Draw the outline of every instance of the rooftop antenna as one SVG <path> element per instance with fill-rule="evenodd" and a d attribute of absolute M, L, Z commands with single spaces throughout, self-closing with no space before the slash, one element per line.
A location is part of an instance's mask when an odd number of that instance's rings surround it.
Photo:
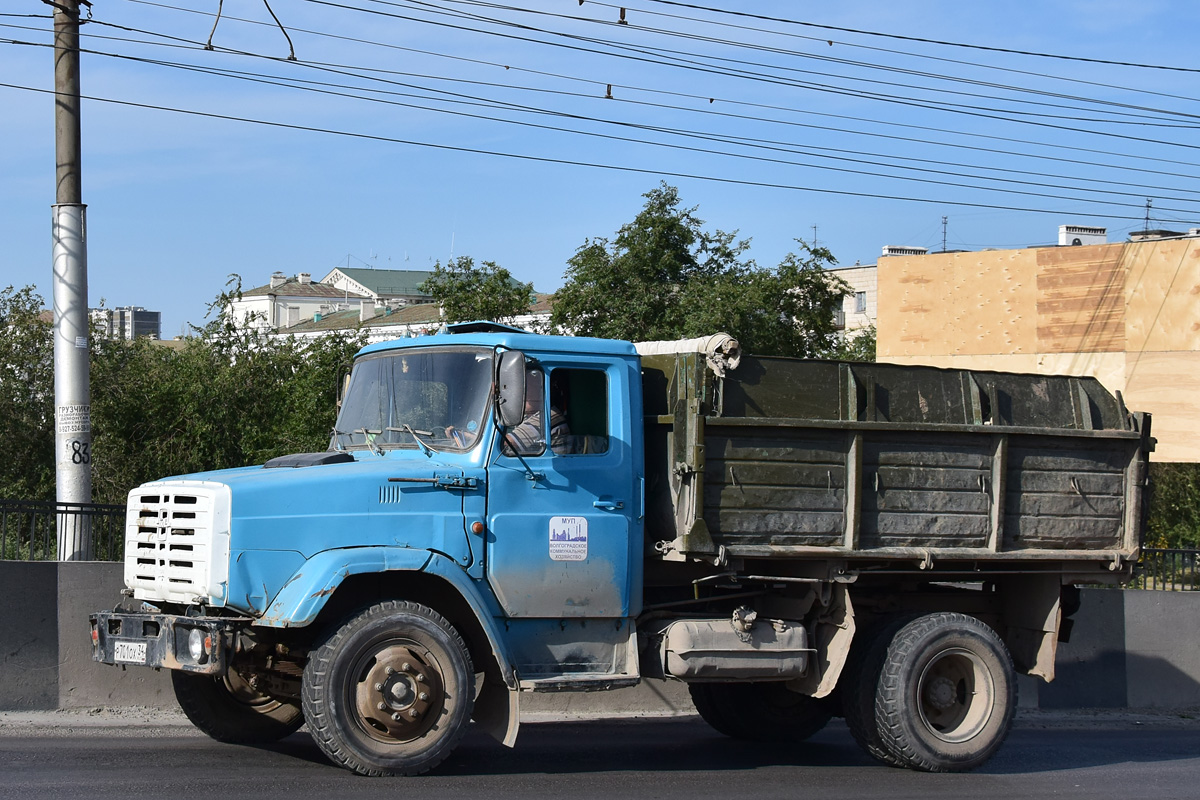
<path fill-rule="evenodd" d="M 943 214 L 942 218 L 942 252 L 945 253 L 947 249 L 946 240 L 947 242 L 947 227 L 948 217 Z"/>
<path fill-rule="evenodd" d="M 1152 205 L 1152 198 L 1146 198 L 1146 205 L 1144 230 L 1149 231 L 1150 229 L 1150 213 Z"/>
<path fill-rule="evenodd" d="M 813 231 L 813 246 L 814 250 L 817 246 L 817 225 L 813 223 L 812 227 Z"/>

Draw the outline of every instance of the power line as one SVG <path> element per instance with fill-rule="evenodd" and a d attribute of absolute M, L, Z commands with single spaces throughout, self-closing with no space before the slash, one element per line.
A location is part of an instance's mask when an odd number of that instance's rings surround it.
<path fill-rule="evenodd" d="M 232 121 L 256 125 L 448 151 L 513 159 L 531 162 L 598 169 L 654 176 L 660 178 L 677 178 L 744 186 L 831 195 L 988 209 L 999 211 L 1012 211 L 1063 216 L 1079 213 L 1062 210 L 999 205 L 986 203 L 870 193 L 697 174 L 507 152 L 408 139 L 252 118 L 87 95 L 80 95 L 85 100 L 226 121 Z M 53 90 L 0 82 L 0 87 L 54 95 Z M 1125 220 L 1129 216 L 1087 212 L 1089 217 Z"/>
<path fill-rule="evenodd" d="M 660 48 L 642 48 L 626 45 L 618 45 L 588 37 L 538 29 L 510 22 L 502 23 L 487 19 L 479 20 L 537 32 L 575 41 L 587 42 L 629 52 L 614 54 L 604 50 L 501 33 L 372 9 L 367 9 L 330 0 L 306 0 L 306 2 L 389 18 L 399 19 L 550 46 L 629 59 L 636 61 L 697 71 L 703 73 L 737 77 L 756 82 L 793 86 L 819 92 L 870 99 L 882 102 L 923 109 L 931 108 L 929 103 L 915 98 L 899 98 L 889 95 L 856 91 L 763 75 L 746 70 L 723 70 L 679 57 L 678 52 Z M 937 106 L 936 110 L 1008 123 L 1038 126 L 1052 129 L 1166 146 L 1200 150 L 1200 145 L 1195 145 L 1061 125 L 1024 119 L 1013 119 L 992 113 Z M 667 54 L 668 62 L 648 57 L 648 50 Z M 399 4 L 382 0 L 368 0 L 382 5 L 395 6 Z M 473 15 L 459 14 L 466 17 L 476 19 Z"/>
<path fill-rule="evenodd" d="M 923 53 L 881 47 L 843 40 L 832 40 L 825 37 L 809 36 L 793 32 L 737 24 L 643 9 L 638 9 L 638 13 L 737 29 L 821 43 L 890 54 L 921 60 L 927 60 L 1050 80 L 1149 95 L 1191 102 L 1200 102 L 1200 98 L 1112 84 L 1061 75 L 1057 75 L 944 57 Z M 588 4 L 619 10 L 619 5 L 589 0 Z M 474 2 L 474 0 L 448 0 L 452 2 Z M 132 2 L 144 2 L 144 0 L 128 0 Z"/>
<path fill-rule="evenodd" d="M 1059 60 L 1145 69 L 1198 73 L 1200 69 L 1166 65 L 1147 64 L 1040 52 L 973 44 L 887 33 L 814 23 L 729 10 L 682 2 L 678 0 L 646 0 L 649 2 L 727 15 L 757 19 L 819 29 L 935 45 Z"/>
<path fill-rule="evenodd" d="M 912 161 L 920 163 L 935 164 L 947 166 L 957 166 L 972 169 L 977 169 L 995 172 L 1000 172 L 1010 174 L 1026 174 L 1037 175 L 1044 179 L 1038 182 L 1038 185 L 1048 185 L 1054 188 L 1080 189 L 1095 193 L 1101 193 L 1103 190 L 1092 189 L 1085 187 L 1074 187 L 1057 184 L 1045 184 L 1044 178 L 1053 176 L 1046 176 L 1040 173 L 1031 173 L 1020 170 L 1014 170 L 977 165 L 964 164 L 930 159 L 920 159 L 908 157 L 874 153 L 865 153 L 861 151 L 850 150 L 841 148 L 835 148 L 813 147 L 809 149 L 802 146 L 784 142 L 777 142 L 772 140 L 756 139 L 745 137 L 738 137 L 716 136 L 710 134 L 706 134 L 687 131 L 666 131 L 672 133 L 681 133 L 687 135 L 696 135 L 711 140 L 737 144 L 747 144 L 752 147 L 760 143 L 764 143 L 772 145 L 782 145 L 786 152 L 801 152 L 806 154 L 824 158 L 830 158 L 820 153 L 812 153 L 811 149 L 828 151 L 829 152 L 838 152 L 869 156 L 875 158 L 883 158 L 897 160 Z M 560 112 L 556 112 L 508 103 L 501 104 L 515 109 L 537 113 L 543 113 L 560 115 Z M 453 95 L 459 97 L 467 97 L 473 100 L 491 103 L 497 103 L 497 101 L 473 97 L 469 95 Z M 1072 178 L 1072 180 L 1080 180 L 1092 183 L 1115 183 L 1115 182 L 1092 179 L 1078 179 Z M 624 123 L 611 120 L 601 120 L 591 117 L 591 119 L 608 123 L 629 126 L 633 123 Z M 1012 181 L 1000 178 L 992 178 L 991 180 L 1014 183 L 1025 183 L 1027 186 L 1029 182 L 1019 181 Z M 1155 191 L 1172 191 L 1163 187 L 1155 187 L 1141 187 L 1151 189 Z M 101 37 L 101 38 L 117 39 L 123 41 L 141 41 L 139 40 L 130 40 L 119 37 Z M 426 87 L 416 87 L 426 91 L 436 91 L 441 92 L 441 90 L 433 90 Z M 1110 189 L 1103 193 L 1120 194 L 1126 194 L 1121 192 L 1115 192 Z M 353 76 L 365 79 L 374 79 L 367 76 L 357 75 Z M 878 162 L 863 162 L 857 159 L 848 159 L 862 163 L 870 163 L 874 164 Z M 484 82 L 468 82 L 473 83 L 482 83 L 494 86 L 499 84 L 495 84 Z M 941 174 L 946 174 L 961 175 L 961 173 L 947 173 L 941 170 Z M 188 40 L 183 40 L 171 36 L 178 41 L 188 42 Z M 1173 191 L 1182 191 L 1186 192 L 1191 190 L 1177 189 Z M 137 31 L 139 32 L 154 35 L 152 32 Z M 341 74 L 352 74 L 343 72 L 340 70 L 335 70 Z M 342 88 L 351 88 L 344 85 L 338 85 Z M 900 165 L 900 169 L 910 169 Z M 170 62 L 161 62 L 168 66 Z M 777 147 L 773 147 L 769 149 L 782 149 Z M 411 86 L 411 84 L 402 84 L 400 85 Z M 436 79 L 446 79 L 433 76 Z M 526 88 L 524 87 L 510 87 L 511 88 Z M 973 177 L 986 177 L 984 176 L 970 176 Z M 1181 200 L 1184 198 L 1174 198 Z M 124 27 L 122 26 L 112 26 L 115 27 Z M 93 51 L 99 53 L 101 51 Z M 1067 176 L 1059 176 L 1065 178 Z"/>
<path fill-rule="evenodd" d="M 611 140 L 792 166 L 978 190 L 1120 206 L 1131 205 L 1108 199 L 1074 197 L 1037 192 L 961 183 L 922 177 L 914 177 L 756 156 L 626 137 L 500 118 L 381 99 L 328 89 L 349 89 L 364 91 L 359 87 L 218 68 L 196 66 L 94 50 L 84 50 L 91 54 L 304 90 L 466 117 Z M 593 122 L 668 135 L 792 154 L 802 154 L 834 161 L 897 169 L 928 175 L 939 175 L 957 178 L 982 178 L 1002 183 L 1083 191 L 1106 196 L 1133 196 L 1142 197 L 1140 193 L 1051 184 L 1043 180 L 1037 182 L 972 175 L 940 169 L 910 167 L 851 157 L 825 155 L 791 143 L 646 125 L 601 118 L 594 115 L 583 116 L 420 87 L 393 81 L 384 81 L 391 84 L 451 95 L 446 102 L 552 116 L 580 121 Z M 943 161 L 887 156 L 878 156 L 945 166 L 957 166 Z M 435 98 L 373 89 L 367 91 L 429 100 Z M 333 70 L 317 66 L 322 70 L 359 78 L 363 76 L 341 70 Z M 820 150 L 877 156 L 832 148 L 814 148 Z M 299 61 L 302 66 L 314 66 Z M 1172 198 L 1186 203 L 1184 198 Z"/>
<path fill-rule="evenodd" d="M 705 96 L 622 84 L 608 84 L 626 90 L 692 99 L 711 103 L 717 100 L 726 104 L 852 121 L 974 138 L 1106 156 L 1187 166 L 1200 166 L 1191 162 L 1044 142 L 994 135 L 960 131 L 846 115 L 795 109 L 781 106 Z M 318 31 L 292 28 L 297 32 L 459 61 L 604 87 L 603 81 L 503 64 L 351 37 L 345 37 Z M 806 126 L 820 129 L 841 131 L 859 135 L 919 142 L 927 144 L 1026 157 L 1121 170 L 1142 172 L 1177 177 L 1178 173 L 1106 163 L 1101 164 L 1030 153 L 1020 153 L 946 142 L 931 142 L 927 139 L 916 140 L 884 134 L 818 126 Z M 178 8 L 144 0 L 127 0 L 131 2 L 207 16 L 213 16 L 204 12 Z M 239 18 L 225 17 L 250 24 L 265 26 L 269 23 Z M 113 26 L 150 35 L 164 35 L 120 26 Z M 765 120 L 777 124 L 798 125 L 804 124 L 777 120 Z M 688 109 L 694 113 L 721 113 L 703 109 Z M 522 87 L 508 87 L 534 91 L 554 91 Z M 270 58 L 251 53 L 240 53 L 255 57 Z M 449 78 L 437 78 L 443 80 L 461 80 Z"/>
<path fill-rule="evenodd" d="M 446 0 L 447 2 L 585 22 L 619 28 L 624 27 L 669 37 L 673 37 L 849 66 L 928 78 L 944 81 L 1088 103 L 1101 106 L 1151 112 L 1162 115 L 1200 119 L 1200 115 L 1041 90 L 868 62 L 839 58 L 768 46 L 633 24 L 575 17 L 568 15 L 477 0 Z M 978 97 L 1037 105 L 1085 110 L 1093 109 L 1009 98 L 843 75 L 840 78 L 974 97 Z M 773 65 L 737 60 L 737 62 L 753 66 L 777 68 Z M 367 0 L 391 6 L 400 6 L 400 3 L 381 0 Z M 430 3 L 408 0 L 408 4 L 429 7 Z M 793 70 L 807 74 L 829 75 L 808 70 Z M 1136 114 L 1122 114 L 1133 117 L 1152 119 L 1157 118 Z M 620 8 L 606 3 L 592 3 L 609 8 Z M 774 33 L 778 32 L 753 29 L 761 32 Z M 482 19 L 475 14 L 469 18 Z"/>

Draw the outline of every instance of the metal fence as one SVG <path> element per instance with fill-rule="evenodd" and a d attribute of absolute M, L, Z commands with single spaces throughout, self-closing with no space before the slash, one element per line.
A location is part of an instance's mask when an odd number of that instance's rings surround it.
<path fill-rule="evenodd" d="M 1200 550 L 1192 549 L 1168 549 L 1144 548 L 1141 552 L 1141 558 L 1137 566 L 1133 588 L 1166 591 L 1200 591 Z"/>
<path fill-rule="evenodd" d="M 87 560 L 120 562 L 124 558 L 124 540 L 125 506 L 119 505 L 0 500 L 0 560 L 39 561 L 53 561 L 58 559 L 59 531 L 76 535 L 90 530 L 90 551 L 87 555 Z"/>

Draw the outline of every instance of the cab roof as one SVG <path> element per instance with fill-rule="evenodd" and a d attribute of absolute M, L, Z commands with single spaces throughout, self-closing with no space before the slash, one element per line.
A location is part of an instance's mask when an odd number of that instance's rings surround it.
<path fill-rule="evenodd" d="M 394 350 L 436 346 L 481 346 L 491 348 L 499 347 L 523 351 L 622 356 L 637 356 L 633 343 L 621 340 L 536 334 L 489 322 L 473 322 L 447 326 L 447 332 L 431 335 L 386 341 L 368 345 L 358 352 L 358 356 Z"/>

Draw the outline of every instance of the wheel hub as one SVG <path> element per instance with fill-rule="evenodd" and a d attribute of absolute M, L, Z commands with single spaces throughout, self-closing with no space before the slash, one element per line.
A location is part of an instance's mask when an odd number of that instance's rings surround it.
<path fill-rule="evenodd" d="M 937 738 L 950 743 L 966 742 L 978 735 L 986 726 L 991 717 L 996 690 L 994 679 L 981 658 L 974 653 L 962 648 L 948 648 L 931 658 L 919 676 L 916 694 L 920 719 L 930 733 Z"/>
<path fill-rule="evenodd" d="M 410 645 L 392 644 L 382 648 L 366 666 L 355 689 L 355 705 L 368 733 L 384 741 L 407 741 L 423 735 L 436 721 L 443 702 L 442 683 L 428 652 Z"/>
<path fill-rule="evenodd" d="M 957 688 L 955 682 L 946 677 L 938 677 L 926 683 L 925 692 L 925 701 L 931 706 L 940 710 L 948 709 L 955 704 L 957 697 Z"/>

